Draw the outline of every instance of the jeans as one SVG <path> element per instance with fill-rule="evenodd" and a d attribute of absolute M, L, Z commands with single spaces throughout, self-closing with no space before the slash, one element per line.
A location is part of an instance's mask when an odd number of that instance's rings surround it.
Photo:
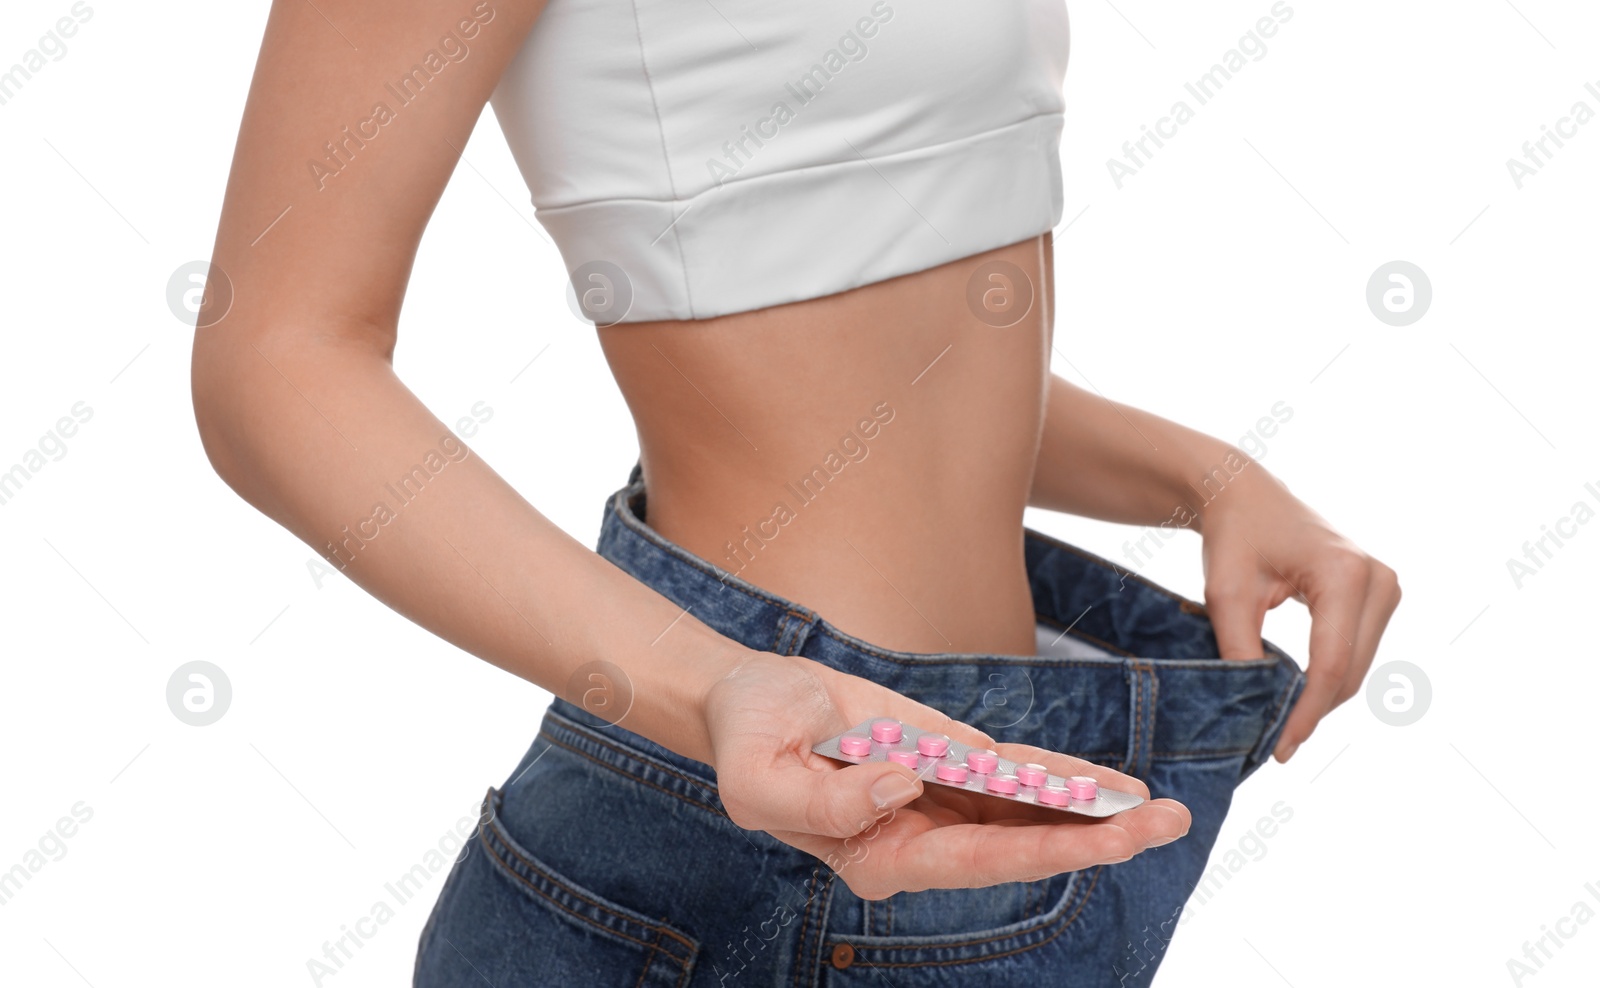
<path fill-rule="evenodd" d="M 1267 759 L 1305 679 L 1294 661 L 1269 643 L 1263 660 L 1223 661 L 1203 607 L 1086 552 L 1029 530 L 1024 545 L 1040 643 L 1037 655 L 913 654 L 883 649 L 839 631 L 813 611 L 752 586 L 661 538 L 645 524 L 645 489 L 637 468 L 629 485 L 610 498 L 598 546 L 600 554 L 723 634 L 753 648 L 805 657 L 886 686 L 1009 742 L 1023 742 L 1072 754 L 1141 778 L 1155 797 L 1175 797 L 1193 813 L 1189 835 L 1120 863 L 990 888 L 901 893 L 880 901 L 860 900 L 824 863 L 761 832 L 743 831 L 724 815 L 713 770 L 556 698 L 530 748 L 504 784 L 486 794 L 482 827 L 452 869 L 421 938 L 414 982 L 420 988 L 541 985 L 695 988 L 702 986 L 871 986 L 1148 985 L 1217 838 L 1235 788 Z"/>

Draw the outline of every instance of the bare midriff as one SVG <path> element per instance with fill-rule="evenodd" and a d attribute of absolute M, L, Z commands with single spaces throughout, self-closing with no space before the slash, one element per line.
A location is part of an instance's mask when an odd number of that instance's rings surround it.
<path fill-rule="evenodd" d="M 704 320 L 622 324 L 599 331 L 603 348 L 637 425 L 648 496 L 648 524 L 664 537 L 751 583 L 811 609 L 837 628 L 879 646 L 900 651 L 1034 654 L 1033 612 L 1024 566 L 1022 524 L 1041 433 L 1049 373 L 1051 272 L 1047 236 L 824 298 Z M 1019 322 L 997 327 L 1016 313 L 981 320 L 969 303 L 969 281 L 990 260 L 1014 264 L 1032 284 L 1033 302 Z"/>

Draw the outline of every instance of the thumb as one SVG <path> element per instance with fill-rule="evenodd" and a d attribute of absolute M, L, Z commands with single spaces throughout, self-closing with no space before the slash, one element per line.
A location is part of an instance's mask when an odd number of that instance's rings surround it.
<path fill-rule="evenodd" d="M 1206 609 L 1219 647 L 1219 657 L 1226 659 L 1257 659 L 1265 656 L 1261 633 L 1264 623 L 1265 610 L 1248 594 L 1231 591 L 1213 592 L 1208 586 L 1206 594 Z"/>
<path fill-rule="evenodd" d="M 798 763 L 775 770 L 770 764 L 755 778 L 740 780 L 731 785 L 725 774 L 718 771 L 724 804 L 734 822 L 745 828 L 845 838 L 864 832 L 878 822 L 885 814 L 916 799 L 924 789 L 914 770 L 890 763 L 872 763 L 839 767 L 831 762 L 820 770 Z"/>

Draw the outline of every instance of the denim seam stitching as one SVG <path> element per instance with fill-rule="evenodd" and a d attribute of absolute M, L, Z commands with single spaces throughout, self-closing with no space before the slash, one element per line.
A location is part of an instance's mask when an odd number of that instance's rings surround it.
<path fill-rule="evenodd" d="M 851 945 L 859 951 L 895 951 L 964 948 L 1012 938 L 1023 937 L 1048 927 L 1051 922 L 1047 915 L 1039 922 L 1014 932 L 998 934 L 978 939 L 930 944 L 896 944 L 860 947 Z M 1073 909 L 1072 901 L 1083 889 L 1076 907 L 1080 908 L 1097 881 L 1101 866 L 1096 866 L 1095 875 L 1084 889 L 1081 882 L 1074 882 L 1065 889 L 1056 904 L 1050 908 L 1051 914 L 1060 908 L 1064 914 Z"/>
<path fill-rule="evenodd" d="M 858 961 L 864 966 L 901 968 L 941 966 L 992 961 L 1042 947 L 1060 936 L 1083 912 L 1105 866 L 1099 866 L 1069 915 L 1064 915 L 1058 927 L 1047 937 L 1038 943 L 1014 948 L 999 953 L 970 958 L 916 962 L 891 961 L 877 962 L 869 960 Z M 1048 928 L 1049 921 L 1043 921 L 1016 933 L 1002 934 L 980 940 L 940 944 L 888 945 L 861 948 L 853 946 L 859 954 L 863 952 L 910 950 L 961 949 L 1001 940 L 1017 938 Z"/>
<path fill-rule="evenodd" d="M 656 958 L 656 953 L 659 948 L 660 940 L 660 935 L 658 930 L 654 943 L 651 944 L 651 949 L 647 954 L 645 963 L 642 968 L 638 979 L 635 983 L 634 988 L 640 988 L 644 985 L 646 977 Z"/>
<path fill-rule="evenodd" d="M 806 966 L 806 961 L 808 950 L 806 934 L 809 927 L 813 904 L 818 899 L 816 887 L 819 871 L 813 867 L 807 886 L 807 901 L 805 909 L 802 915 L 802 926 L 799 932 L 798 943 L 798 954 L 796 958 L 794 984 L 798 988 L 801 984 L 801 978 Z"/>
<path fill-rule="evenodd" d="M 1129 734 L 1117 769 L 1125 775 L 1132 771 L 1138 743 L 1139 725 L 1141 714 L 1141 702 L 1139 686 L 1136 676 L 1137 670 L 1131 662 L 1124 665 L 1124 672 L 1131 694 Z"/>
<path fill-rule="evenodd" d="M 553 710 L 548 710 L 546 716 L 558 722 L 557 726 L 580 740 L 612 751 L 621 756 L 634 759 L 665 774 L 675 777 L 686 784 L 711 794 L 717 794 L 715 778 L 696 778 L 673 766 L 654 757 L 647 752 L 631 747 L 623 747 L 621 743 L 596 734 L 591 730 Z M 549 727 L 543 727 L 540 732 L 550 738 Z"/>
<path fill-rule="evenodd" d="M 726 813 L 707 804 L 699 802 L 682 793 L 676 792 L 642 777 L 616 764 L 602 760 L 572 745 L 558 739 L 542 730 L 540 734 L 552 743 L 600 766 L 638 783 L 678 799 L 723 819 L 729 819 Z"/>
<path fill-rule="evenodd" d="M 1157 714 L 1159 707 L 1159 679 L 1153 667 L 1147 663 L 1136 663 L 1141 672 L 1142 690 L 1148 692 L 1148 704 L 1147 723 L 1141 728 L 1141 760 L 1136 766 L 1142 774 L 1148 774 L 1155 741 Z"/>
<path fill-rule="evenodd" d="M 1199 760 L 1217 758 L 1235 757 L 1250 754 L 1254 749 L 1253 744 L 1251 747 L 1214 751 L 1195 749 L 1180 751 L 1153 751 L 1150 757 L 1154 759 L 1169 760 Z"/>
<path fill-rule="evenodd" d="M 658 939 L 663 933 L 679 943 L 693 955 L 698 952 L 698 946 L 685 937 L 662 926 L 649 924 L 611 909 L 580 893 L 566 883 L 557 880 L 511 846 L 508 839 L 497 836 L 491 837 L 491 826 L 498 834 L 498 828 L 492 822 L 479 830 L 480 841 L 488 854 L 503 865 L 506 872 L 514 877 L 546 901 L 584 923 L 642 946 L 651 952 L 663 954 L 676 963 L 687 964 L 687 959 L 678 957 L 662 946 L 644 941 L 609 927 L 568 907 L 516 869 L 512 862 L 503 857 L 495 845 L 499 844 L 524 867 L 538 875 L 545 882 L 601 912 L 613 917 L 620 923 L 632 927 L 641 927 L 655 931 Z"/>

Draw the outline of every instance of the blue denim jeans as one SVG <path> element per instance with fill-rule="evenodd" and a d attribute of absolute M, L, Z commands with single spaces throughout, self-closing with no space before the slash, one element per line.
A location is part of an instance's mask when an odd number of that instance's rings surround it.
<path fill-rule="evenodd" d="M 723 812 L 714 771 L 557 698 L 532 745 L 501 788 L 488 790 L 480 832 L 454 866 L 421 938 L 414 981 L 419 988 L 532 985 L 793 988 L 800 986 L 1113 986 L 1149 984 L 1220 830 L 1235 787 L 1267 759 L 1304 679 L 1294 661 L 1272 645 L 1261 660 L 1222 661 L 1203 607 L 1068 544 L 1027 530 L 1025 548 L 1040 643 L 1038 655 L 914 654 L 883 649 L 843 633 L 808 608 L 758 589 L 660 537 L 645 522 L 646 493 L 637 470 L 629 485 L 609 500 L 598 548 L 603 556 L 722 633 L 750 647 L 801 656 L 879 683 L 983 729 L 993 737 L 1067 752 L 1141 778 L 1155 796 L 1179 799 L 1193 812 L 1188 836 L 1122 863 L 988 888 L 902 893 L 880 901 L 860 900 L 824 863 L 765 834 L 740 829 Z"/>

